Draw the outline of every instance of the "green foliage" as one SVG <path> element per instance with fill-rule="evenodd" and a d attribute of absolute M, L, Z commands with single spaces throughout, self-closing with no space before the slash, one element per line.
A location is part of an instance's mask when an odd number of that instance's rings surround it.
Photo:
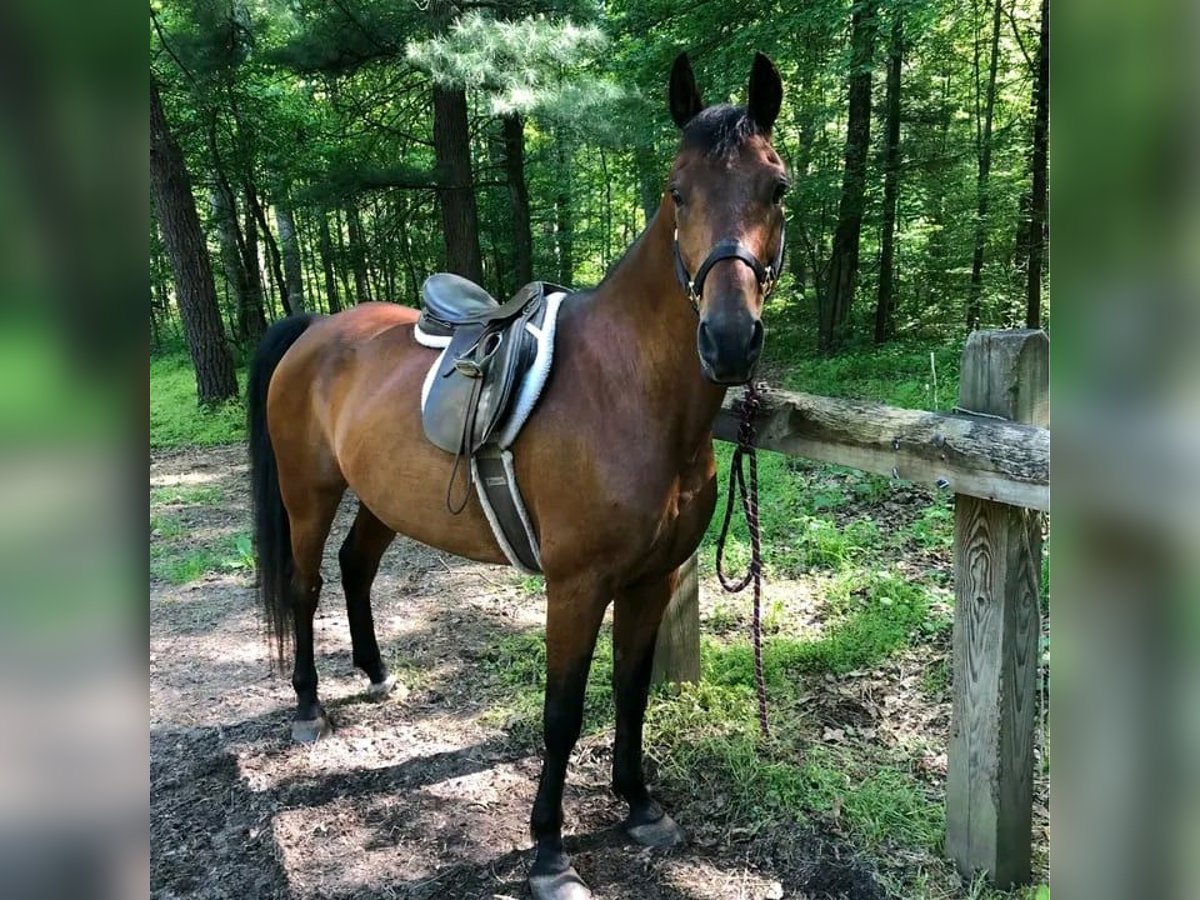
<path fill-rule="evenodd" d="M 224 492 L 219 486 L 207 485 L 188 486 L 184 485 L 154 488 L 150 491 L 150 500 L 153 505 L 215 505 L 221 503 L 224 498 Z"/>
<path fill-rule="evenodd" d="M 528 113 L 555 102 L 562 87 L 559 73 L 579 66 L 583 60 L 596 58 L 607 44 L 606 34 L 596 25 L 578 25 L 568 20 L 554 22 L 541 17 L 502 22 L 478 12 L 469 12 L 454 22 L 448 30 L 425 41 L 410 43 L 406 50 L 407 60 L 429 74 L 435 83 L 481 90 L 488 93 L 492 114 L 503 115 L 512 112 Z M 614 84 L 601 84 L 602 90 L 619 91 Z"/>
<path fill-rule="evenodd" d="M 253 571 L 254 561 L 251 537 L 246 531 L 226 535 L 212 542 L 190 543 L 185 540 L 186 534 L 184 528 L 163 530 L 155 527 L 150 549 L 150 574 L 152 578 L 178 585 L 188 584 L 211 574 L 243 573 Z"/>
<path fill-rule="evenodd" d="M 915 637 L 936 633 L 949 624 L 931 617 L 929 597 L 925 589 L 892 576 L 856 573 L 832 582 L 830 588 L 830 613 L 819 637 L 808 639 L 777 635 L 764 643 L 764 674 L 771 690 L 787 693 L 794 690 L 797 676 L 828 673 L 840 675 L 873 666 L 910 642 Z M 709 640 L 703 647 L 702 659 L 705 679 L 720 685 L 739 685 L 748 689 L 754 685 L 753 653 L 749 643 L 720 644 Z"/>
<path fill-rule="evenodd" d="M 953 541 L 953 526 L 954 516 L 951 498 L 935 498 L 931 504 L 923 509 L 919 517 L 901 535 L 910 538 L 920 547 L 927 550 L 949 550 Z"/>
<path fill-rule="evenodd" d="M 484 716 L 491 723 L 501 725 L 525 742 L 533 743 L 541 732 L 542 708 L 545 684 L 546 662 L 544 634 L 540 631 L 509 636 L 490 649 L 482 663 L 493 675 L 505 697 Z M 586 689 L 583 734 L 590 734 L 612 726 L 614 715 L 611 677 L 613 660 L 611 630 L 606 627 L 601 630 L 595 650 Z"/>
<path fill-rule="evenodd" d="M 154 450 L 190 446 L 210 446 L 242 442 L 245 438 L 245 407 L 241 400 L 231 401 L 213 408 L 199 406 L 197 402 L 195 376 L 189 360 L 181 355 L 170 355 L 150 360 L 150 445 Z M 241 389 L 244 394 L 245 376 L 244 370 L 238 373 Z"/>
<path fill-rule="evenodd" d="M 977 189 L 977 49 L 988 26 L 989 3 L 964 8 L 948 0 L 913 0 L 879 5 L 879 35 L 872 67 L 881 88 L 887 32 L 895 15 L 904 17 L 902 166 L 896 258 L 899 344 L 876 355 L 870 347 L 879 252 L 883 121 L 872 123 L 856 302 L 851 311 L 848 361 L 814 361 L 814 297 L 823 290 L 840 197 L 844 158 L 849 9 L 844 0 L 823 0 L 785 8 L 708 4 L 694 10 L 661 0 L 606 4 L 543 0 L 448 14 L 444 7 L 362 0 L 336 4 L 258 5 L 155 0 L 151 60 L 196 183 L 201 216 L 213 231 L 205 190 L 219 170 L 238 193 L 250 182 L 267 208 L 289 198 L 299 226 L 306 294 L 320 309 L 326 302 L 315 219 L 328 216 L 334 237 L 331 262 L 344 294 L 353 294 L 349 274 L 355 254 L 362 254 L 371 295 L 410 303 L 424 275 L 444 265 L 429 97 L 434 82 L 466 89 L 486 282 L 499 293 L 513 288 L 512 218 L 496 116 L 518 111 L 525 116 L 525 168 L 537 275 L 582 283 L 597 281 L 633 240 L 660 197 L 677 137 L 663 101 L 672 59 L 689 49 L 707 102 L 744 102 L 752 48 L 772 56 L 785 82 L 784 106 L 773 140 L 795 175 L 788 200 L 790 270 L 766 316 L 773 330 L 767 352 L 795 368 L 787 383 L 805 389 L 870 396 L 914 407 L 949 407 L 972 256 Z M 1018 0 L 1001 35 L 982 298 L 985 325 L 1018 324 L 1023 300 L 1022 205 L 1028 192 L 1031 73 L 1024 54 L 1037 44 L 1038 3 Z M 169 278 L 158 236 L 152 236 L 151 278 L 165 296 Z M 234 322 L 236 303 L 216 266 L 227 319 Z M 365 232 L 354 246 L 348 216 L 353 208 Z M 927 358 L 936 351 L 940 384 L 935 392 Z M 862 369 L 855 358 L 878 358 Z"/>
<path fill-rule="evenodd" d="M 912 776 L 888 763 L 870 764 L 848 752 L 784 737 L 764 748 L 755 733 L 757 722 L 752 703 L 702 686 L 685 686 L 677 696 L 655 703 L 647 722 L 648 744 L 658 763 L 659 776 L 669 791 L 688 794 L 697 793 L 724 798 L 720 816 L 761 829 L 769 828 L 773 821 L 837 817 L 848 833 L 870 849 L 899 845 L 935 851 L 945 828 L 941 804 L 927 796 Z M 739 727 L 714 727 L 713 723 L 739 721 Z"/>

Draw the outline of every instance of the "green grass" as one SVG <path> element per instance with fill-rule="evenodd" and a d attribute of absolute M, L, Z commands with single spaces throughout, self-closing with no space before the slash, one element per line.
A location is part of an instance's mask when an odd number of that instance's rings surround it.
<path fill-rule="evenodd" d="M 484 717 L 488 723 L 501 726 L 523 741 L 531 744 L 540 735 L 546 670 L 545 635 L 539 631 L 507 636 L 483 656 L 483 664 L 495 679 L 499 701 Z M 599 634 L 586 689 L 584 734 L 594 733 L 611 726 L 615 715 L 611 679 L 613 659 L 611 629 L 605 626 Z"/>
<path fill-rule="evenodd" d="M 949 620 L 932 610 L 928 590 L 890 575 L 856 574 L 832 582 L 830 594 L 831 615 L 819 637 L 810 640 L 780 635 L 764 641 L 764 673 L 770 690 L 787 694 L 795 693 L 797 676 L 826 674 L 841 675 L 875 665 L 917 638 L 927 639 L 949 627 Z M 701 648 L 704 679 L 718 685 L 739 685 L 748 688 L 754 685 L 752 649 L 747 641 L 720 643 L 708 639 Z"/>
<path fill-rule="evenodd" d="M 862 749 L 824 746 L 786 717 L 778 704 L 773 708 L 773 737 L 765 742 L 758 733 L 756 706 L 750 691 L 704 683 L 682 686 L 655 702 L 647 715 L 647 752 L 656 760 L 658 777 L 672 793 L 695 797 L 700 803 L 719 796 L 721 818 L 762 830 L 781 820 L 838 819 L 841 826 L 864 846 L 875 851 L 888 844 L 911 847 L 933 852 L 939 847 L 944 829 L 943 805 L 927 795 L 920 783 L 899 765 Z"/>
<path fill-rule="evenodd" d="M 182 546 L 179 537 L 183 534 L 181 529 L 178 534 L 169 535 L 159 532 L 157 540 L 152 541 L 150 549 L 150 571 L 151 577 L 177 585 L 183 585 L 199 580 L 209 574 L 247 572 L 252 570 L 254 563 L 251 537 L 247 532 L 241 532 L 226 536 L 211 544 L 196 546 Z"/>
<path fill-rule="evenodd" d="M 925 788 L 897 762 L 871 751 L 820 746 L 814 739 L 799 703 L 804 678 L 842 675 L 880 663 L 913 640 L 943 630 L 949 623 L 932 610 L 927 590 L 890 575 L 849 575 L 837 581 L 830 593 L 830 616 L 820 637 L 810 640 L 778 635 L 765 642 L 765 667 L 777 736 L 765 744 L 758 735 L 752 652 L 749 642 L 740 637 L 728 642 L 705 638 L 702 650 L 702 680 L 697 684 L 658 688 L 648 713 L 646 745 L 659 767 L 659 777 L 673 793 L 726 799 L 720 813 L 733 821 L 764 826 L 781 817 L 833 816 L 865 846 L 875 848 L 892 843 L 933 851 L 941 840 L 944 824 L 941 799 L 928 797 Z M 493 680 L 496 702 L 485 718 L 527 743 L 535 745 L 540 734 L 545 671 L 544 639 L 540 631 L 504 637 L 483 657 Z M 612 647 L 610 630 L 601 631 L 587 689 L 584 734 L 611 729 L 614 714 L 611 685 Z"/>
<path fill-rule="evenodd" d="M 820 395 L 875 401 L 906 408 L 927 409 L 948 409 L 956 404 L 962 344 L 960 340 L 940 343 L 921 340 L 896 341 L 877 347 L 868 340 L 854 343 L 832 358 L 822 356 L 815 351 L 815 336 L 807 329 L 795 327 L 783 320 L 773 319 L 765 350 L 770 383 L 778 387 Z"/>
<path fill-rule="evenodd" d="M 150 495 L 151 503 L 157 505 L 218 505 L 224 500 L 224 490 L 218 486 L 208 485 L 189 486 L 185 484 L 151 489 Z"/>
<path fill-rule="evenodd" d="M 949 550 L 953 542 L 953 525 L 954 515 L 952 498 L 935 497 L 921 513 L 917 520 L 900 532 L 900 537 L 909 538 L 918 546 L 927 550 Z"/>
<path fill-rule="evenodd" d="M 153 537 L 168 540 L 180 537 L 185 533 L 185 524 L 177 517 L 164 514 L 155 514 L 150 517 L 150 526 Z"/>
<path fill-rule="evenodd" d="M 210 408 L 198 405 L 194 372 L 187 354 L 174 353 L 150 359 L 150 447 L 156 449 L 176 448 L 190 446 L 210 446 L 242 442 L 245 438 L 245 407 L 241 398 Z M 239 370 L 239 391 L 244 396 L 245 384 L 245 368 Z"/>

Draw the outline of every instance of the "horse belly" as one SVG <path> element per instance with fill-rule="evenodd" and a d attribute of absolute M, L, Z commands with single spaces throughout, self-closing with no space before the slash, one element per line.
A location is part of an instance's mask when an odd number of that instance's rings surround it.
<path fill-rule="evenodd" d="M 472 485 L 465 509 L 455 516 L 448 507 L 447 490 L 456 507 L 467 489 L 463 462 L 450 485 L 455 459 L 426 440 L 421 422 L 420 397 L 422 382 L 437 353 L 415 344 L 409 328 L 406 335 L 392 337 L 383 348 L 365 348 L 356 361 L 354 381 L 337 403 L 331 435 L 336 457 L 349 487 L 382 522 L 398 533 L 449 553 L 482 562 L 506 564 L 507 560 L 496 541 Z"/>

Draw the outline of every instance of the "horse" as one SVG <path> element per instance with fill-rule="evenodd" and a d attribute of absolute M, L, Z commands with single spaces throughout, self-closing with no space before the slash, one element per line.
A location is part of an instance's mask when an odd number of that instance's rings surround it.
<path fill-rule="evenodd" d="M 669 111 L 682 136 L 659 207 L 642 233 L 598 286 L 564 300 L 555 338 L 554 365 L 534 412 L 513 445 L 516 473 L 540 547 L 547 599 L 543 766 L 530 821 L 535 850 L 529 881 L 537 900 L 575 900 L 592 896 L 563 849 L 562 795 L 569 758 L 580 732 L 586 680 L 602 618 L 613 604 L 615 727 L 612 787 L 629 804 L 624 829 L 641 846 L 668 847 L 683 843 L 685 834 L 647 789 L 642 768 L 642 734 L 657 631 L 683 562 L 697 549 L 714 510 L 717 493 L 711 426 L 729 386 L 749 382 L 763 348 L 762 311 L 782 258 L 787 171 L 770 138 L 783 99 L 781 77 L 767 56 L 755 54 L 745 105 L 704 105 L 687 54 L 681 54 L 669 74 Z M 422 436 L 421 386 L 437 354 L 414 339 L 417 311 L 392 303 L 364 303 L 333 315 L 291 317 L 271 326 L 255 354 L 247 391 L 257 579 L 264 619 L 282 662 L 289 638 L 294 647 L 294 740 L 314 741 L 332 728 L 318 697 L 312 622 L 322 585 L 320 561 L 336 510 L 347 487 L 359 498 L 358 512 L 338 555 L 352 641 L 353 664 L 367 675 L 371 695 L 384 696 L 395 683 L 380 658 L 369 595 L 382 556 L 397 533 L 471 561 L 508 563 L 474 494 L 459 515 L 449 511 L 444 489 L 456 460 Z"/>

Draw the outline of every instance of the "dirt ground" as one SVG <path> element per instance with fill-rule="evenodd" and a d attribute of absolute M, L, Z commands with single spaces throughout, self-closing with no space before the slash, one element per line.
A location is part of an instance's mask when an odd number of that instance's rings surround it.
<path fill-rule="evenodd" d="M 380 646 L 403 687 L 381 703 L 365 698 L 366 679 L 351 665 L 349 636 L 335 555 L 354 511 L 347 498 L 326 547 L 325 587 L 315 629 L 321 696 L 337 727 L 334 735 L 311 747 L 292 746 L 288 734 L 294 696 L 288 678 L 271 674 L 248 570 L 208 575 L 182 587 L 151 578 L 150 681 L 152 834 L 152 896 L 159 898 L 521 898 L 531 856 L 527 822 L 540 765 L 537 754 L 485 720 L 487 674 L 476 661 L 504 635 L 540 627 L 545 603 L 510 570 L 468 563 L 399 538 L 386 556 L 373 595 Z M 869 869 L 831 835 L 812 833 L 693 840 L 683 850 L 650 852 L 631 845 L 617 827 L 624 809 L 609 792 L 609 733 L 582 740 L 572 762 L 565 798 L 568 850 L 599 900 L 810 897 L 864 900 L 886 896 Z M 243 450 L 226 448 L 156 455 L 150 468 L 152 487 L 219 487 L 219 504 L 180 504 L 167 510 L 185 524 L 182 540 L 205 543 L 247 530 L 248 506 Z M 676 816 L 695 835 L 703 835 L 703 810 L 691 805 Z"/>

